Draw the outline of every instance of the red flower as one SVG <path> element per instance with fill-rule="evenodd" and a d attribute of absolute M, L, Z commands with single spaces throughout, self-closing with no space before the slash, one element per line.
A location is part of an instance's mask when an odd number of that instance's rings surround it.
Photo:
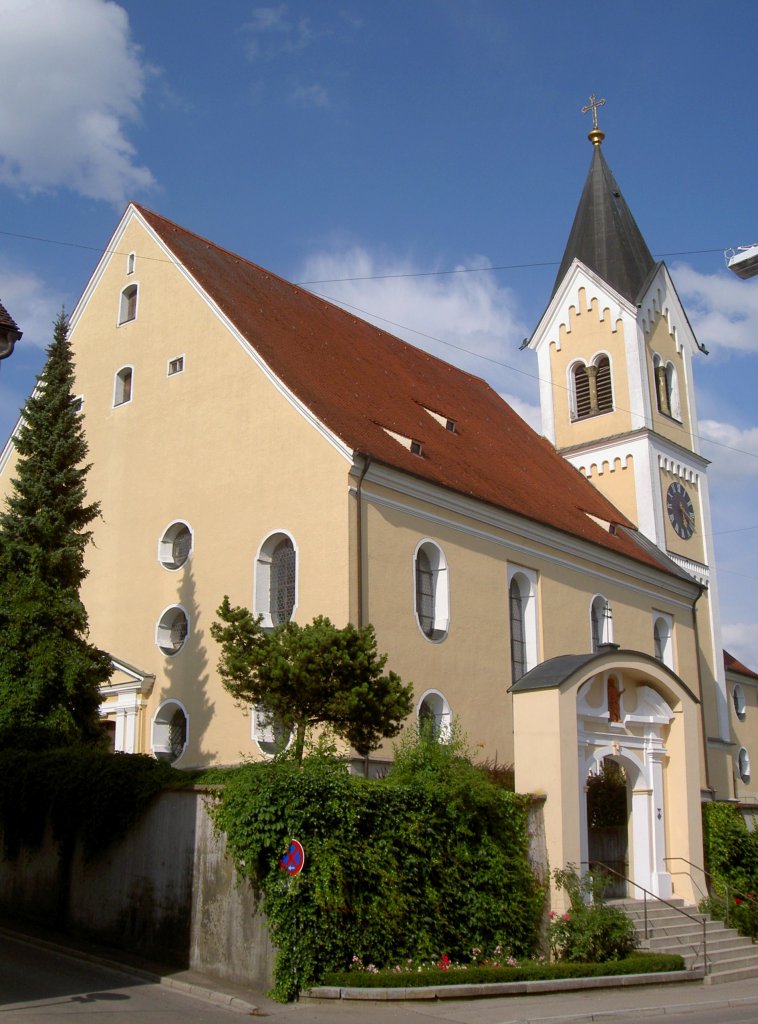
<path fill-rule="evenodd" d="M 742 902 L 743 901 L 739 898 L 735 898 L 735 903 L 736 905 L 740 905 Z"/>

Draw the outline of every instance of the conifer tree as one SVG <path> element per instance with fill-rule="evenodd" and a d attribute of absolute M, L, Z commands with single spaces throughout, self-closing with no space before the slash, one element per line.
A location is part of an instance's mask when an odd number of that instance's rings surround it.
<path fill-rule="evenodd" d="M 53 340 L 47 351 L 47 361 L 34 393 L 25 404 L 15 446 L 18 457 L 12 491 L 0 516 L 0 747 L 64 745 L 82 740 L 96 740 L 101 734 L 98 724 L 99 686 L 111 676 L 109 655 L 87 642 L 88 619 L 78 591 L 85 577 L 84 552 L 91 535 L 87 528 L 99 513 L 99 503 L 87 503 L 85 480 L 89 467 L 84 461 L 88 451 L 80 412 L 73 401 L 74 369 L 69 346 L 67 319 L 63 310 L 55 321 Z"/>

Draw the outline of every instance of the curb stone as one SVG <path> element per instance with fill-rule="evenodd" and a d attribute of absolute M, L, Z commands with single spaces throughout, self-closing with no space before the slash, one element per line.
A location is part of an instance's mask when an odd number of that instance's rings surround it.
<path fill-rule="evenodd" d="M 345 1000 L 372 1001 L 433 1000 L 532 995 L 543 993 L 572 992 L 672 983 L 695 982 L 703 980 L 704 972 L 702 968 L 688 970 L 630 975 L 601 976 L 582 979 L 578 978 L 480 984 L 465 983 L 454 985 L 384 988 L 320 986 L 301 993 L 300 1000 Z M 561 1017 L 554 1020 L 573 1021 L 574 1017 Z M 578 1019 L 585 1019 L 587 1015 L 579 1015 Z M 612 1015 L 616 1011 L 606 1011 Z"/>

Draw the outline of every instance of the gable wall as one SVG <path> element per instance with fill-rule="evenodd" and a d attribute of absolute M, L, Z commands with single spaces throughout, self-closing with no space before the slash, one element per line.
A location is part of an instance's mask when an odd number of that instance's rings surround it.
<path fill-rule="evenodd" d="M 94 642 L 157 678 L 144 721 L 147 727 L 159 703 L 169 695 L 184 702 L 190 717 L 190 743 L 178 766 L 237 760 L 255 753 L 248 721 L 224 692 L 216 676 L 217 651 L 208 631 L 224 593 L 236 604 L 252 605 L 255 556 L 263 539 L 274 530 L 285 530 L 293 536 L 299 556 L 297 621 L 305 622 L 322 613 L 342 625 L 349 617 L 349 584 L 347 461 L 283 397 L 137 222 L 131 223 L 71 332 L 92 465 L 88 483 L 90 495 L 102 502 L 102 520 L 97 522 L 88 556 L 90 575 L 83 590 Z M 194 549 L 187 566 L 172 573 L 157 562 L 158 541 L 167 526 L 180 518 L 193 529 Z M 163 609 L 178 602 L 190 613 L 191 633 L 182 651 L 168 658 L 155 644 L 155 627 Z M 121 288 L 135 280 L 139 287 L 138 313 L 134 322 L 116 326 Z M 132 401 L 113 408 L 113 375 L 125 364 L 134 366 Z M 167 378 L 167 361 L 183 354 L 185 371 Z M 135 275 L 126 276 L 126 254 L 137 251 Z M 149 729 L 143 729 L 141 748 L 150 750 Z"/>

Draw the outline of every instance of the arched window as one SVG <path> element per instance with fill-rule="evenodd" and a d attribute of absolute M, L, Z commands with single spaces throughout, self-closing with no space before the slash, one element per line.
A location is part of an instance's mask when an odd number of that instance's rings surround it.
<path fill-rule="evenodd" d="M 537 580 L 536 571 L 517 566 L 508 566 L 508 583 L 511 668 L 511 681 L 515 682 L 523 675 L 536 666 L 538 658 L 537 605 L 536 590 Z"/>
<path fill-rule="evenodd" d="M 591 414 L 591 408 L 589 378 L 586 365 L 582 363 L 578 363 L 574 367 L 572 372 L 573 386 L 572 392 L 573 396 L 573 418 L 578 419 L 585 418 Z"/>
<path fill-rule="evenodd" d="M 189 631 L 189 620 L 186 612 L 180 605 L 174 605 L 164 610 L 156 626 L 156 644 L 165 655 L 172 656 L 178 653 L 184 645 Z"/>
<path fill-rule="evenodd" d="M 127 366 L 122 368 L 116 373 L 114 383 L 114 407 L 131 402 L 132 393 L 133 371 L 132 367 Z"/>
<path fill-rule="evenodd" d="M 593 652 L 597 652 L 602 646 L 613 642 L 613 623 L 611 606 L 604 596 L 598 595 L 593 598 L 590 611 L 591 629 L 591 640 Z"/>
<path fill-rule="evenodd" d="M 179 759 L 187 748 L 189 719 L 185 707 L 177 700 L 168 700 L 159 706 L 153 721 L 152 732 L 152 749 L 156 758 L 173 763 Z"/>
<path fill-rule="evenodd" d="M 286 749 L 291 739 L 291 732 L 266 709 L 260 706 L 254 706 L 252 710 L 252 735 L 254 740 L 263 754 L 270 757 Z"/>
<path fill-rule="evenodd" d="M 526 671 L 526 650 L 524 616 L 525 612 L 525 601 L 522 595 L 517 579 L 514 577 L 511 581 L 509 589 L 510 629 L 511 664 L 511 672 L 512 682 L 517 681 Z"/>
<path fill-rule="evenodd" d="M 119 314 L 119 325 L 136 319 L 137 307 L 138 285 L 132 284 L 123 289 L 120 299 Z"/>
<path fill-rule="evenodd" d="M 736 684 L 733 689 L 733 703 L 736 715 L 740 720 L 744 720 L 746 716 L 746 700 L 744 690 L 740 684 Z"/>
<path fill-rule="evenodd" d="M 452 717 L 450 706 L 442 694 L 434 690 L 429 690 L 423 694 L 417 708 L 417 718 L 422 732 L 428 730 L 433 737 L 443 742 L 447 741 L 450 736 Z"/>
<path fill-rule="evenodd" d="M 671 616 L 661 613 L 654 613 L 653 636 L 655 657 L 668 667 L 673 669 L 673 621 Z"/>
<path fill-rule="evenodd" d="M 449 623 L 449 597 L 447 564 L 442 550 L 432 541 L 423 541 L 416 550 L 414 561 L 415 591 L 415 611 L 419 627 L 426 637 L 435 641 L 442 640 L 447 634 Z"/>
<path fill-rule="evenodd" d="M 596 378 L 597 412 L 601 413 L 613 411 L 613 400 L 610 361 L 607 356 L 600 356 L 595 360 Z"/>
<path fill-rule="evenodd" d="M 751 773 L 750 757 L 747 750 L 745 747 L 741 747 L 737 756 L 737 771 L 740 778 L 743 783 L 750 783 Z"/>
<path fill-rule="evenodd" d="M 262 545 L 256 560 L 255 603 L 255 612 L 263 616 L 263 626 L 272 627 L 290 621 L 293 615 L 297 601 L 297 554 L 293 540 L 288 534 L 280 532 L 269 535 Z"/>
<path fill-rule="evenodd" d="M 677 370 L 671 361 L 664 363 L 657 353 L 653 358 L 656 398 L 657 406 L 660 413 L 680 421 L 681 417 Z"/>
<path fill-rule="evenodd" d="M 571 369 L 571 408 L 572 419 L 580 419 L 613 411 L 613 394 L 610 361 L 608 355 L 599 355 L 589 364 L 578 362 Z"/>
<path fill-rule="evenodd" d="M 168 526 L 164 532 L 159 543 L 159 561 L 166 569 L 173 570 L 181 568 L 187 561 L 191 552 L 193 538 L 191 528 L 184 521 L 176 521 Z"/>

